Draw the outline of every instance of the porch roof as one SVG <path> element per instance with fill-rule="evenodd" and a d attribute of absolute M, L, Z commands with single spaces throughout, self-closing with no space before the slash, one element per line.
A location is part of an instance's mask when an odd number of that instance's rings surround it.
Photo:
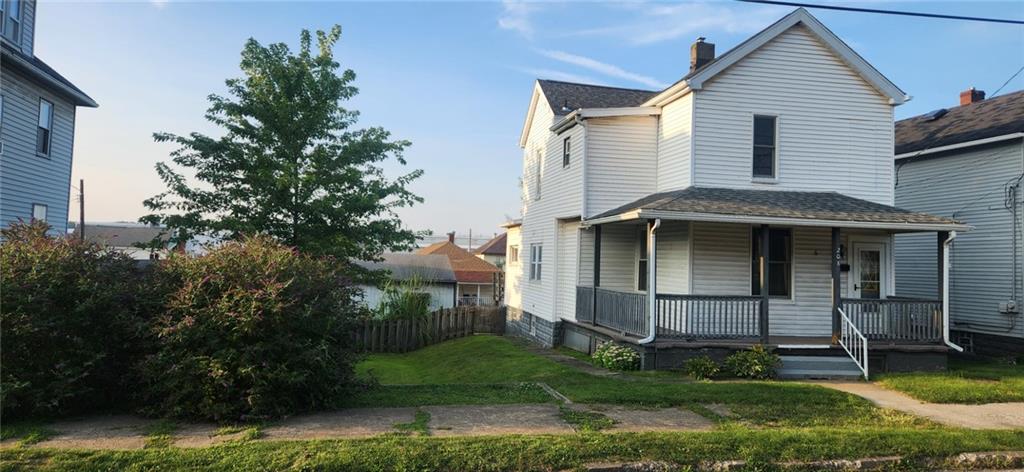
<path fill-rule="evenodd" d="M 686 189 L 652 194 L 585 220 L 583 225 L 594 225 L 638 219 L 655 219 L 783 225 L 845 227 L 902 231 L 969 231 L 970 226 L 949 218 L 911 211 L 847 196 L 836 192 L 815 192 L 697 187 L 690 187 Z"/>

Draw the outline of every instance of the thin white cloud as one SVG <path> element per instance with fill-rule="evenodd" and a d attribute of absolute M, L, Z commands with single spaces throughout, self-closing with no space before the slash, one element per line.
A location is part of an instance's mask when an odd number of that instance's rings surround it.
<path fill-rule="evenodd" d="M 664 88 L 668 85 L 651 77 L 627 71 L 615 65 L 609 64 L 587 57 L 556 50 L 542 50 L 541 54 L 551 59 L 586 69 L 611 77 L 625 80 L 654 88 Z"/>
<path fill-rule="evenodd" d="M 150 0 L 151 4 L 158 9 L 162 9 L 166 7 L 169 1 L 170 0 Z"/>
<path fill-rule="evenodd" d="M 533 68 L 521 68 L 520 71 L 538 79 L 546 79 L 577 83 L 581 83 L 597 85 L 609 85 L 607 82 L 590 76 L 577 74 L 553 69 Z"/>
<path fill-rule="evenodd" d="M 529 39 L 533 38 L 534 28 L 532 21 L 532 15 L 540 9 L 539 4 L 518 0 L 502 0 L 503 11 L 498 20 L 498 26 L 503 29 L 514 31 Z"/>
<path fill-rule="evenodd" d="M 753 33 L 762 29 L 789 11 L 785 8 L 770 6 L 751 7 L 747 5 L 712 3 L 657 4 L 629 2 L 617 6 L 625 17 L 617 24 L 609 26 L 583 29 L 566 33 L 565 36 L 593 36 L 614 37 L 634 44 L 643 45 L 684 38 L 702 36 L 712 36 L 714 32 L 737 33 Z"/>

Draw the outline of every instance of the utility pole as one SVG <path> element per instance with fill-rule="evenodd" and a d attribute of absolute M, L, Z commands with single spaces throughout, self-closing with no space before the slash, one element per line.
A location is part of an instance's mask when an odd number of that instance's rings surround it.
<path fill-rule="evenodd" d="M 80 212 L 79 219 L 79 230 L 80 238 L 83 242 L 85 239 L 85 233 L 84 218 L 85 214 L 84 193 L 84 179 L 80 179 L 79 192 L 79 208 Z"/>
<path fill-rule="evenodd" d="M 469 235 L 468 240 L 469 238 L 468 246 L 468 250 L 472 252 L 473 244 L 472 230 L 470 227 L 469 231 Z"/>

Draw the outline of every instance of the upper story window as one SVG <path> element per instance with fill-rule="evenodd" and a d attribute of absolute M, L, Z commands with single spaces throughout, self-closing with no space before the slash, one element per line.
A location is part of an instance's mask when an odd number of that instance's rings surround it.
<path fill-rule="evenodd" d="M 768 230 L 769 234 L 768 254 L 766 258 L 766 267 L 768 271 L 767 285 L 770 297 L 790 297 L 792 293 L 792 232 L 788 229 L 777 229 L 773 228 Z M 761 250 L 761 228 L 753 228 L 751 242 L 751 278 L 752 286 L 751 295 L 760 295 L 761 268 L 760 264 Z"/>
<path fill-rule="evenodd" d="M 47 221 L 47 212 L 48 208 L 47 205 L 41 204 L 33 204 L 32 209 L 32 219 L 38 221 Z"/>
<path fill-rule="evenodd" d="M 19 0 L 0 0 L 0 28 L 0 32 L 5 37 L 16 44 L 20 43 L 22 7 L 23 3 Z"/>
<path fill-rule="evenodd" d="M 508 259 L 509 263 L 519 263 L 519 247 L 516 245 L 510 245 L 508 249 Z"/>
<path fill-rule="evenodd" d="M 753 145 L 752 174 L 754 178 L 765 178 L 772 179 L 776 177 L 777 159 L 777 116 L 755 115 L 753 121 Z"/>
<path fill-rule="evenodd" d="M 571 149 L 571 137 L 566 137 L 563 142 L 563 159 L 562 163 L 564 168 L 568 167 L 570 163 Z"/>
<path fill-rule="evenodd" d="M 543 256 L 542 251 L 543 249 L 541 244 L 531 244 L 530 249 L 530 267 L 529 276 L 530 280 L 541 280 L 542 272 L 542 258 Z"/>
<path fill-rule="evenodd" d="M 533 179 L 534 183 L 533 190 L 534 192 L 533 196 L 534 200 L 539 200 L 541 197 L 541 182 L 542 160 L 542 154 L 540 150 L 535 151 L 534 168 L 534 172 Z"/>
<path fill-rule="evenodd" d="M 48 156 L 50 152 L 51 142 L 51 134 L 53 118 L 53 105 L 44 99 L 40 99 L 39 104 L 39 108 L 38 123 L 36 141 L 36 150 L 39 155 Z"/>

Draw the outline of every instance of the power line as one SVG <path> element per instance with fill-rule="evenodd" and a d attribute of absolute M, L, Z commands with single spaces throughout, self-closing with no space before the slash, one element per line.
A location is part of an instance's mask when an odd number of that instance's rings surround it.
<path fill-rule="evenodd" d="M 795 2 L 771 0 L 736 0 L 742 2 L 800 7 L 824 9 L 854 12 L 884 14 L 908 16 L 931 18 L 961 20 L 1011 24 L 1024 25 L 1024 20 L 1020 20 L 996 18 L 975 17 L 918 12 L 849 7 L 836 5 L 825 5 Z"/>
<path fill-rule="evenodd" d="M 1024 70 L 1024 66 L 1019 69 L 1008 79 L 993 93 L 990 96 L 990 98 L 995 96 L 1008 84 L 1015 78 Z"/>

